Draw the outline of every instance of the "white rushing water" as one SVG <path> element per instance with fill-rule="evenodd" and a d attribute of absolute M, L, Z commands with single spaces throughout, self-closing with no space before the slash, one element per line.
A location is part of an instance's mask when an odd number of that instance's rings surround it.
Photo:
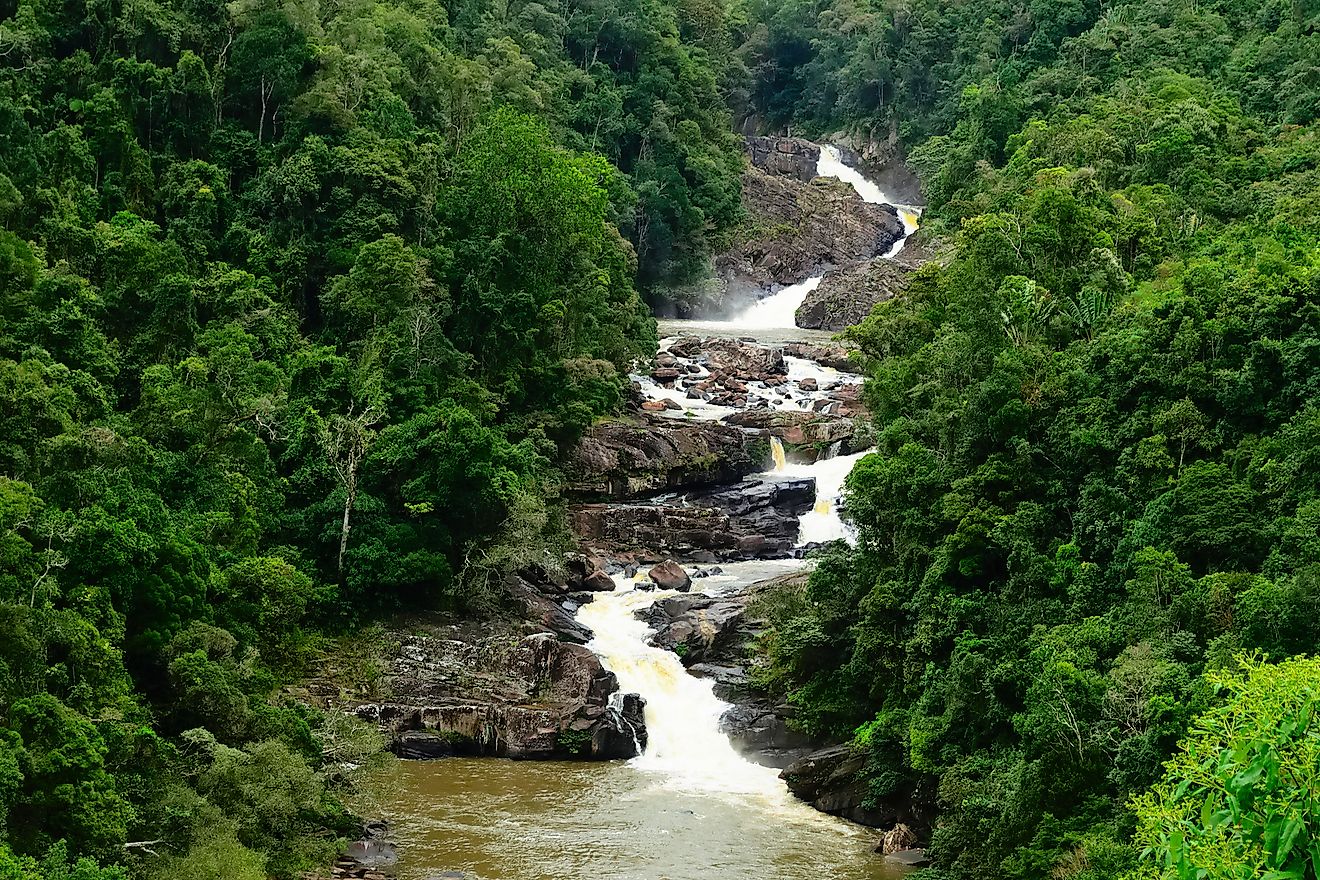
<path fill-rule="evenodd" d="M 800 283 L 788 286 L 777 292 L 758 301 L 731 322 L 740 331 L 792 327 L 796 325 L 796 311 L 803 303 L 808 293 L 817 289 L 823 279 L 823 275 L 815 275 Z"/>
<path fill-rule="evenodd" d="M 846 479 L 856 463 L 865 455 L 866 451 L 844 456 L 827 455 L 811 463 L 792 463 L 787 460 L 781 441 L 773 436 L 771 442 L 774 473 L 789 476 L 814 478 L 816 482 L 816 496 L 813 508 L 800 518 L 798 544 L 821 543 L 841 539 L 852 542 L 855 534 L 841 516 L 841 503 Z"/>
<path fill-rule="evenodd" d="M 785 287 L 756 302 L 732 319 L 723 321 L 673 322 L 678 325 L 691 324 L 694 330 L 707 333 L 744 333 L 748 331 L 796 329 L 796 313 L 808 294 L 819 286 L 824 277 L 823 273 Z M 909 236 L 918 228 L 920 211 L 917 207 L 897 204 L 873 182 L 867 179 L 856 169 L 844 163 L 837 148 L 829 145 L 822 145 L 816 171 L 818 176 L 838 179 L 851 185 L 864 201 L 877 204 L 890 204 L 894 206 L 904 226 L 904 233 L 883 256 L 891 259 L 900 252 Z"/>
<path fill-rule="evenodd" d="M 856 169 L 843 163 L 837 147 L 823 144 L 818 162 L 817 171 L 818 176 L 831 177 L 841 180 L 851 185 L 864 201 L 875 204 L 889 204 L 894 206 L 904 226 L 904 233 L 883 256 L 891 259 L 900 252 L 908 237 L 918 228 L 920 209 L 914 206 L 900 205 L 887 195 L 874 183 L 866 178 Z"/>
<path fill-rule="evenodd" d="M 589 646 L 618 678 L 621 693 L 639 693 L 646 701 L 645 713 L 648 741 L 644 754 L 630 761 L 631 766 L 651 776 L 655 785 L 671 790 L 740 800 L 755 799 L 757 807 L 797 821 L 838 826 L 841 831 L 851 831 L 847 826 L 821 814 L 792 796 L 779 778 L 778 770 L 752 763 L 737 752 L 719 726 L 720 717 L 730 706 L 714 695 L 712 680 L 695 677 L 686 670 L 677 654 L 646 644 L 651 629 L 633 613 L 678 593 L 671 591 L 644 591 L 635 589 L 635 582 L 617 575 L 615 592 L 598 594 L 578 611 L 578 620 L 590 627 L 595 635 Z M 730 569 L 743 565 L 760 572 L 761 578 L 802 568 L 806 564 L 798 559 L 729 565 Z M 722 579 L 710 578 L 695 583 L 706 595 L 719 595 Z"/>

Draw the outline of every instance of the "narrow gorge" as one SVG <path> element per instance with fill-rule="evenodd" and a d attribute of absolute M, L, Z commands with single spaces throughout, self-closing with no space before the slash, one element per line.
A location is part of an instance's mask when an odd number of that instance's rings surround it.
<path fill-rule="evenodd" d="M 917 228 L 919 208 L 895 204 L 833 148 L 794 139 L 750 139 L 747 212 L 761 229 L 773 218 L 777 233 L 748 239 L 718 262 L 722 283 L 735 295 L 694 307 L 686 317 L 663 319 L 658 353 L 634 374 L 632 412 L 591 428 L 567 463 L 571 527 L 581 547 L 561 574 L 530 570 L 509 581 L 530 622 L 501 631 L 422 624 L 403 638 L 387 672 L 384 699 L 361 701 L 355 712 L 390 731 L 396 753 L 408 758 L 446 758 L 442 765 L 407 760 L 392 770 L 378 811 L 388 818 L 402 876 L 527 880 L 565 876 L 687 880 L 750 876 L 892 878 L 923 860 L 918 836 L 926 819 L 905 802 L 874 803 L 854 776 L 860 767 L 847 748 L 796 731 L 791 707 L 756 684 L 755 640 L 763 629 L 757 603 L 803 589 L 813 547 L 851 537 L 841 508 L 844 479 L 871 443 L 857 373 L 829 332 L 838 303 L 815 296 L 824 286 L 834 298 L 871 296 L 864 288 L 841 294 L 836 276 L 895 261 Z M 810 214 L 796 217 L 782 199 L 760 200 L 757 177 Z M 512 767 L 489 756 L 541 759 Z M 832 219 L 820 213 L 820 194 L 838 211 Z M 730 315 L 728 302 L 748 300 Z"/>

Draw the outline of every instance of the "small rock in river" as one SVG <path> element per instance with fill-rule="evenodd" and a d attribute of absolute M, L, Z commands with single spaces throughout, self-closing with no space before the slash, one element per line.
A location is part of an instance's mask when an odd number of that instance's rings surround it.
<path fill-rule="evenodd" d="M 672 560 L 667 560 L 652 568 L 648 573 L 649 578 L 662 589 L 670 589 L 682 592 L 688 591 L 691 587 L 691 579 L 685 570 Z"/>

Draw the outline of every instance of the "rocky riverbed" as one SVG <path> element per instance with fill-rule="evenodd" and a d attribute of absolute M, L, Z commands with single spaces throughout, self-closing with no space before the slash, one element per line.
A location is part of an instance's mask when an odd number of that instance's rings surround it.
<path fill-rule="evenodd" d="M 927 800 L 905 791 L 880 800 L 869 797 L 861 754 L 797 730 L 791 703 L 761 688 L 759 641 L 769 627 L 761 609 L 777 594 L 803 590 L 815 541 L 848 538 L 841 494 L 846 472 L 872 442 L 858 375 L 848 350 L 835 342 L 786 340 L 780 331 L 791 324 L 834 329 L 860 320 L 876 302 L 900 294 L 910 275 L 932 252 L 923 245 L 903 246 L 912 225 L 894 206 L 861 197 L 858 183 L 821 179 L 822 148 L 801 140 L 753 138 L 744 192 L 756 225 L 717 265 L 724 280 L 750 300 L 824 269 L 834 270 L 770 310 L 756 304 L 757 319 L 676 327 L 634 375 L 628 411 L 591 427 L 563 463 L 566 514 L 578 551 L 519 572 L 504 583 L 506 612 L 479 623 L 400 620 L 378 645 L 379 680 L 371 694 L 346 694 L 328 685 L 308 689 L 380 726 L 398 755 L 410 758 L 481 756 L 583 761 L 637 758 L 630 765 L 691 793 L 752 798 L 801 830 L 805 803 L 821 812 L 884 830 L 871 846 L 914 864 L 931 819 L 913 805 Z M 865 876 L 892 876 L 889 868 L 867 865 Z"/>

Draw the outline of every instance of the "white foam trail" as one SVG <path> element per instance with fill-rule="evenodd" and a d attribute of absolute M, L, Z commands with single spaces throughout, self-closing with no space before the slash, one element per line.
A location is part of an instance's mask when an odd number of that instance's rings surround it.
<path fill-rule="evenodd" d="M 779 472 L 791 476 L 814 477 L 816 481 L 816 499 L 813 508 L 801 517 L 799 523 L 799 546 L 814 542 L 824 542 L 840 539 L 853 543 L 855 536 L 851 528 L 840 516 L 840 506 L 846 478 L 856 463 L 868 452 L 864 452 L 842 456 L 826 457 L 809 464 L 798 464 L 790 463 Z"/>
<path fill-rule="evenodd" d="M 668 410 L 660 414 L 692 418 L 700 420 L 717 421 L 738 411 L 736 408 L 718 405 L 699 399 L 689 398 L 686 392 L 672 387 L 666 388 L 650 377 L 640 374 L 633 374 L 630 378 L 638 384 L 644 397 L 650 400 L 672 400 L 680 406 L 681 410 Z"/>
<path fill-rule="evenodd" d="M 831 145 L 822 145 L 816 173 L 820 176 L 836 178 L 850 184 L 863 199 L 869 203 L 894 205 L 904 226 L 904 233 L 883 256 L 891 259 L 900 252 L 907 239 L 919 226 L 920 207 L 898 204 L 871 181 L 866 179 L 858 170 L 843 163 L 837 148 Z"/>
<path fill-rule="evenodd" d="M 796 312 L 810 292 L 817 289 L 824 275 L 817 275 L 783 289 L 755 303 L 728 323 L 730 328 L 738 331 L 792 328 L 796 326 Z M 830 145 L 822 145 L 816 171 L 818 176 L 835 178 L 850 184 L 866 202 L 894 205 L 904 226 L 904 235 L 894 243 L 884 257 L 891 258 L 901 250 L 906 240 L 918 227 L 919 207 L 898 205 L 874 183 L 866 178 L 858 171 L 842 162 L 838 149 Z"/>
<path fill-rule="evenodd" d="M 617 576 L 615 592 L 598 594 L 578 611 L 578 619 L 592 629 L 595 637 L 588 645 L 618 678 L 620 690 L 644 696 L 648 741 L 645 753 L 631 762 L 633 766 L 654 776 L 658 785 L 683 791 L 755 797 L 771 809 L 816 822 L 821 815 L 789 795 L 776 770 L 755 764 L 740 756 L 719 728 L 719 718 L 730 706 L 713 694 L 713 680 L 698 678 L 688 673 L 675 653 L 646 644 L 651 629 L 633 613 L 675 593 L 671 591 L 642 592 L 634 589 L 634 583 Z"/>
<path fill-rule="evenodd" d="M 797 284 L 791 285 L 757 302 L 730 322 L 736 330 L 777 329 L 796 327 L 796 311 L 803 303 L 808 293 L 815 290 L 821 283 L 824 275 L 815 275 Z"/>

